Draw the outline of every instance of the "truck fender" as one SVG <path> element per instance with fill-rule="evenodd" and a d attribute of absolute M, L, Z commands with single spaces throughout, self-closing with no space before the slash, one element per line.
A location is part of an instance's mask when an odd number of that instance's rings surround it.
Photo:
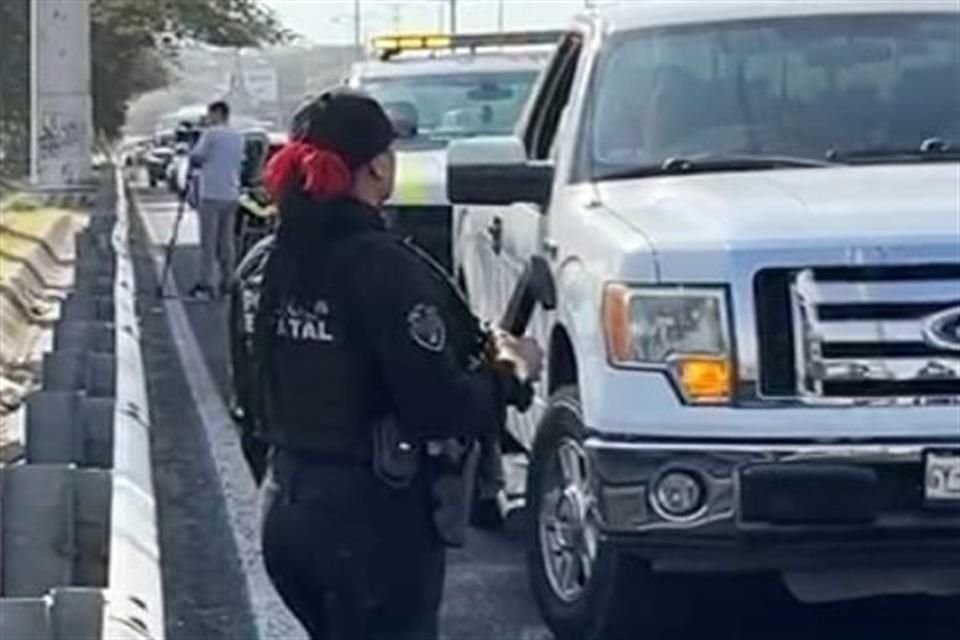
<path fill-rule="evenodd" d="M 556 331 L 562 330 L 569 340 L 576 366 L 576 383 L 579 389 L 585 424 L 591 425 L 590 416 L 596 414 L 595 408 L 602 397 L 602 382 L 606 365 L 606 350 L 603 334 L 600 309 L 600 290 L 603 285 L 594 281 L 580 260 L 571 258 L 556 270 L 557 305 L 554 314 L 554 325 L 551 331 L 551 342 Z"/>

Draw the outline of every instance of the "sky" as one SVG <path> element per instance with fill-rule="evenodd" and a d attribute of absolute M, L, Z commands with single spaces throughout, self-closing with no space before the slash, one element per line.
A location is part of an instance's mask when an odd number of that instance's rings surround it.
<path fill-rule="evenodd" d="M 589 0 L 457 0 L 458 32 L 496 31 L 499 25 L 501 1 L 503 20 L 506 29 L 548 29 L 565 27 L 576 13 L 583 11 Z M 351 44 L 354 38 L 353 14 L 354 0 L 262 0 L 264 4 L 274 9 L 285 25 L 311 42 L 329 44 Z M 375 35 L 392 32 L 397 25 L 401 31 L 414 32 L 423 31 L 436 32 L 442 23 L 445 32 L 449 27 L 448 0 L 360 0 L 362 32 L 365 44 Z"/>

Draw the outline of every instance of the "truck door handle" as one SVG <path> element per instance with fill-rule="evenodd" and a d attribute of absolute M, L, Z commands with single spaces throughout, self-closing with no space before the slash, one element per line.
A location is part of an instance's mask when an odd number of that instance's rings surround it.
<path fill-rule="evenodd" d="M 491 225 L 487 228 L 487 232 L 491 240 L 493 252 L 496 254 L 500 254 L 502 250 L 503 230 L 503 222 L 501 217 L 497 216 L 492 219 Z"/>
<path fill-rule="evenodd" d="M 558 255 L 559 251 L 559 246 L 557 242 L 549 238 L 545 238 L 543 241 L 543 249 L 545 254 L 552 260 L 556 259 Z"/>

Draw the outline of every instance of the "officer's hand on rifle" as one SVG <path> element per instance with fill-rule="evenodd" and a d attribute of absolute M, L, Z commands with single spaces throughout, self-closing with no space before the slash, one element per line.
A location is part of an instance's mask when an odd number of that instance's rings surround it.
<path fill-rule="evenodd" d="M 528 337 L 516 337 L 506 332 L 500 331 L 495 331 L 492 336 L 493 348 L 493 362 L 510 367 L 512 371 L 521 381 L 530 383 L 538 381 L 542 373 L 544 355 L 543 351 L 535 339 Z"/>

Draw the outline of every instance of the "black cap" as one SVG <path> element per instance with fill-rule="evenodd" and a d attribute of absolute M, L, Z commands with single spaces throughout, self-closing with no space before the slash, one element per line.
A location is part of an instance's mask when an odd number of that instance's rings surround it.
<path fill-rule="evenodd" d="M 397 136 L 392 122 L 382 107 L 374 98 L 363 92 L 347 88 L 338 88 L 326 92 L 301 107 L 294 116 L 290 138 L 305 141 L 337 153 L 352 170 L 364 165 L 388 149 Z"/>

